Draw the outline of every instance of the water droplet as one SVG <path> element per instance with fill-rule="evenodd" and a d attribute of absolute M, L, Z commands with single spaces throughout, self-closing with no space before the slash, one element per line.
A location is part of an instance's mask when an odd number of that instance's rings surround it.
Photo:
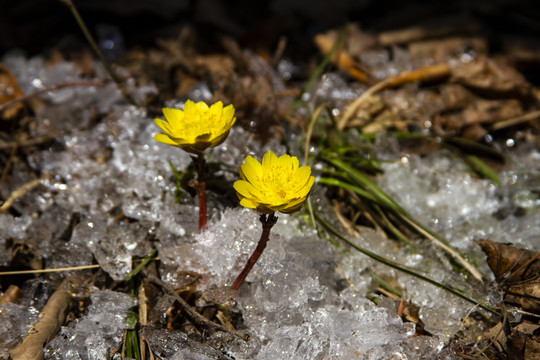
<path fill-rule="evenodd" d="M 41 79 L 37 78 L 36 78 L 32 80 L 31 83 L 34 88 L 40 89 L 44 88 L 43 84 Z"/>

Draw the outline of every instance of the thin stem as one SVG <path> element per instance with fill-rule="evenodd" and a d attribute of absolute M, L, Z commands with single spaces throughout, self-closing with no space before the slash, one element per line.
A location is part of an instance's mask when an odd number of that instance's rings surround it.
<path fill-rule="evenodd" d="M 206 225 L 207 219 L 207 211 L 206 188 L 206 180 L 205 165 L 205 161 L 203 153 L 198 153 L 196 157 L 192 158 L 195 164 L 197 172 L 197 184 L 196 188 L 199 201 L 199 231 Z"/>
<path fill-rule="evenodd" d="M 98 56 L 103 65 L 124 96 L 128 101 L 131 105 L 138 106 L 138 105 L 134 99 L 129 93 L 115 73 L 113 71 L 110 65 L 97 45 L 95 41 L 82 18 L 74 4 L 71 0 L 59 0 L 68 6 L 87 40 L 91 46 Z"/>
<path fill-rule="evenodd" d="M 341 234 L 327 221 L 316 214 L 315 215 L 316 219 L 327 231 L 355 249 L 375 260 L 402 272 L 422 280 L 446 291 L 460 298 L 484 309 L 495 315 L 500 315 L 500 312 L 496 309 L 484 303 L 468 297 L 468 296 L 452 287 L 445 285 L 418 273 L 409 268 L 394 261 L 383 257 L 359 246 Z"/>
<path fill-rule="evenodd" d="M 251 270 L 254 265 L 257 261 L 261 255 L 265 248 L 269 239 L 270 231 L 277 221 L 278 218 L 273 213 L 268 215 L 261 215 L 260 220 L 263 226 L 263 230 L 259 241 L 256 248 L 247 262 L 244 268 L 240 274 L 236 278 L 232 285 L 232 290 L 238 290 Z"/>
<path fill-rule="evenodd" d="M 154 258 L 157 253 L 157 249 L 153 249 L 137 267 L 132 271 L 127 274 L 125 278 L 125 282 L 130 280 L 142 270 L 150 261 L 154 259 Z"/>

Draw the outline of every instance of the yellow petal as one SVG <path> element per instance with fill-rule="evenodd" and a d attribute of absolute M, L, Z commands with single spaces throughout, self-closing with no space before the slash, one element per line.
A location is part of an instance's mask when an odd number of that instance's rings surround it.
<path fill-rule="evenodd" d="M 211 147 L 215 147 L 215 146 L 219 145 L 225 141 L 229 133 L 229 131 L 227 131 L 212 139 L 211 140 Z"/>
<path fill-rule="evenodd" d="M 278 160 L 277 156 L 270 150 L 263 156 L 262 163 L 262 167 L 263 171 L 266 171 L 272 167 Z"/>
<path fill-rule="evenodd" d="M 298 192 L 298 196 L 307 197 L 314 183 L 315 178 L 312 175 L 308 180 L 308 181 Z"/>
<path fill-rule="evenodd" d="M 165 120 L 157 118 L 155 118 L 154 121 L 155 124 L 159 126 L 162 131 L 168 134 L 172 133 L 171 132 L 171 129 L 169 123 Z"/>
<path fill-rule="evenodd" d="M 277 161 L 277 165 L 285 169 L 291 168 L 292 165 L 291 160 L 291 156 L 287 154 L 284 154 L 280 156 Z"/>
<path fill-rule="evenodd" d="M 183 108 L 185 117 L 190 118 L 191 118 L 196 114 L 198 114 L 200 110 L 199 109 L 197 106 L 199 104 L 195 104 L 192 100 L 187 100 L 184 104 Z"/>
<path fill-rule="evenodd" d="M 184 118 L 184 113 L 182 110 L 170 108 L 163 108 L 162 111 L 164 115 L 165 119 L 170 125 L 173 130 L 176 129 L 181 126 L 182 122 Z"/>
<path fill-rule="evenodd" d="M 223 108 L 223 104 L 220 100 L 210 106 L 208 113 L 208 118 L 211 126 L 218 128 L 219 127 L 220 129 L 223 125 L 222 120 L 221 122 Z"/>
<path fill-rule="evenodd" d="M 260 162 L 253 157 L 252 156 L 248 156 L 245 160 L 245 164 L 251 167 L 256 172 L 257 176 L 260 176 L 262 173 L 262 166 Z"/>
<path fill-rule="evenodd" d="M 295 212 L 300 210 L 304 203 L 306 199 L 307 198 L 305 198 L 298 200 L 296 203 L 292 203 L 288 205 L 288 206 L 284 208 L 279 210 L 280 212 L 288 214 Z"/>
<path fill-rule="evenodd" d="M 157 134 L 152 138 L 157 141 L 170 145 L 174 146 L 178 146 L 178 143 L 176 142 L 167 135 L 165 134 Z"/>
<path fill-rule="evenodd" d="M 190 100 L 189 100 L 185 103 L 190 102 L 192 104 L 194 104 L 201 110 L 207 110 L 209 109 L 208 105 L 204 102 L 202 102 L 202 101 L 195 104 L 194 102 Z"/>
<path fill-rule="evenodd" d="M 231 104 L 223 108 L 221 117 L 223 122 L 226 124 L 230 124 L 231 127 L 234 123 L 236 119 L 234 116 L 235 110 L 233 105 Z"/>
<path fill-rule="evenodd" d="M 240 201 L 240 205 L 245 207 L 247 208 L 256 209 L 259 204 L 251 200 L 246 198 L 242 198 Z"/>
<path fill-rule="evenodd" d="M 299 167 L 299 161 L 297 157 L 291 157 L 292 167 L 292 173 L 296 172 Z"/>
<path fill-rule="evenodd" d="M 262 198 L 263 194 L 251 184 L 248 182 L 244 180 L 237 180 L 233 185 L 234 189 L 241 195 L 244 197 L 252 199 Z"/>
<path fill-rule="evenodd" d="M 248 181 L 249 182 L 254 185 L 258 183 L 259 181 L 259 173 L 251 166 L 247 164 L 241 164 L 240 167 L 241 176 L 243 175 L 244 180 Z"/>
<path fill-rule="evenodd" d="M 301 186 L 305 185 L 308 181 L 311 174 L 311 168 L 308 166 L 302 166 L 297 170 L 295 175 L 294 176 L 294 180 Z"/>

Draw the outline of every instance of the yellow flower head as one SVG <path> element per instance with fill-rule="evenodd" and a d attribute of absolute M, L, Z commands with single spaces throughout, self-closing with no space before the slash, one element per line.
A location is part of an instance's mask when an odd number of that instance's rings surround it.
<path fill-rule="evenodd" d="M 202 102 L 195 103 L 189 99 L 184 105 L 184 110 L 165 108 L 162 109 L 165 120 L 157 118 L 153 120 L 161 129 L 163 132 L 154 136 L 154 140 L 170 145 L 178 147 L 188 152 L 195 153 L 199 153 L 210 147 L 214 147 L 222 143 L 228 135 L 231 128 L 237 119 L 234 116 L 235 109 L 232 104 L 224 107 L 220 100 L 209 107 L 206 103 Z"/>
<path fill-rule="evenodd" d="M 315 179 L 311 174 L 311 168 L 307 166 L 299 167 L 299 160 L 286 154 L 278 158 L 272 151 L 268 151 L 264 156 L 261 163 L 251 156 L 246 157 L 244 164 L 240 164 L 239 171 L 241 179 L 234 183 L 234 187 L 240 200 L 240 205 L 254 209 L 265 214 L 271 214 L 277 211 L 284 213 L 291 213 L 299 210 L 307 198 Z"/>

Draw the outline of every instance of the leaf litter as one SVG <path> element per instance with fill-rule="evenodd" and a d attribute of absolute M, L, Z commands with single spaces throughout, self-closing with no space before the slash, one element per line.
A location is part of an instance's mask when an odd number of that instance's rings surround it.
<path fill-rule="evenodd" d="M 197 30 L 186 26 L 176 36 L 156 41 L 156 48 L 128 50 L 116 70 L 143 110 L 127 107 L 121 93 L 108 81 L 104 69 L 84 51 L 73 60 L 66 52 L 54 51 L 49 58 L 6 54 L 0 80 L 6 96 L 1 99 L 2 189 L 3 209 L 1 267 L 9 271 L 46 268 L 100 264 L 102 269 L 85 271 L 83 279 L 91 288 L 72 297 L 67 318 L 54 326 L 61 329 L 45 350 L 45 358 L 62 358 L 71 347 L 61 339 L 72 336 L 91 351 L 84 356 L 120 356 L 125 321 L 132 303 L 122 296 L 136 288 L 120 276 L 157 247 L 161 256 L 148 264 L 149 275 L 136 276 L 148 297 L 149 324 L 139 324 L 139 340 L 146 353 L 168 358 L 275 358 L 278 352 L 292 358 L 349 358 L 390 359 L 398 351 L 406 358 L 448 358 L 484 356 L 489 358 L 534 359 L 538 353 L 538 252 L 501 244 L 511 239 L 510 230 L 525 224 L 534 230 L 538 206 L 537 119 L 537 89 L 516 67 L 524 68 L 524 55 L 493 56 L 477 21 L 459 26 L 453 21 L 377 33 L 349 25 L 345 40 L 323 73 L 305 93 L 302 88 L 320 55 L 328 55 L 341 29 L 323 32 L 309 40 L 320 46 L 321 54 L 313 53 L 310 64 L 270 56 L 272 49 L 257 52 L 243 47 L 235 38 L 218 37 L 218 51 L 198 50 Z M 380 149 L 367 152 L 382 161 L 383 178 L 376 179 L 399 203 L 478 262 L 482 260 L 472 241 L 493 234 L 498 242 L 479 241 L 495 278 L 494 290 L 452 275 L 452 264 L 389 217 L 395 232 L 382 238 L 369 211 L 361 214 L 344 191 L 319 188 L 312 196 L 317 211 L 327 216 L 338 229 L 344 223 L 365 245 L 449 283 L 504 310 L 500 319 L 455 303 L 450 295 L 428 296 L 425 285 L 359 257 L 336 256 L 334 247 L 289 228 L 301 227 L 308 234 L 313 228 L 292 217 L 276 233 L 283 244 L 270 248 L 271 261 L 255 272 L 251 286 L 237 297 L 225 287 L 256 237 L 253 224 L 245 223 L 248 213 L 238 212 L 231 187 L 241 155 L 260 154 L 269 149 L 300 155 L 311 112 L 323 103 L 328 112 L 321 118 L 337 125 L 339 132 L 315 124 L 310 155 L 329 145 L 328 137 L 344 137 L 371 148 L 370 135 Z M 190 98 L 234 103 L 240 127 L 232 136 L 245 141 L 230 141 L 211 158 L 219 180 L 210 186 L 213 233 L 196 234 L 193 193 L 187 186 L 178 194 L 171 165 L 189 177 L 189 159 L 150 144 L 152 129 L 147 119 L 159 113 L 162 106 L 173 106 Z M 2 340 L 17 358 L 14 339 L 23 340 L 26 330 L 36 319 L 32 314 L 56 307 L 52 289 L 57 289 L 75 270 L 57 274 L 2 278 L 2 293 L 15 286 L 23 293 L 8 303 L 17 306 L 10 312 L 24 318 L 20 328 L 9 322 L 9 338 Z M 110 295 L 125 307 L 109 309 L 120 321 L 110 329 L 89 324 L 100 320 L 89 299 L 98 303 Z M 251 335 L 247 345 L 227 331 L 215 332 L 189 314 L 193 311 L 219 326 Z M 417 255 L 392 241 L 397 232 L 410 237 L 415 246 L 429 249 L 430 255 Z M 448 201 L 454 188 L 479 197 L 477 208 L 469 202 L 457 205 Z M 217 238 L 239 236 L 239 241 L 220 239 L 236 251 L 223 250 L 222 258 L 204 255 L 215 250 Z M 149 279 L 159 278 L 175 287 L 185 303 L 179 302 Z M 514 240 L 522 246 L 538 247 L 537 236 L 517 231 Z M 517 158 L 523 167 L 507 165 L 506 155 L 519 144 L 524 149 Z M 485 167 L 495 169 L 501 178 L 500 194 L 488 179 L 495 179 Z M 418 183 L 417 190 L 409 193 L 406 184 L 387 187 L 399 179 Z M 440 260 L 447 272 L 438 273 L 425 264 Z M 447 305 L 457 312 L 436 324 L 436 318 L 447 311 Z M 408 140 L 399 133 L 422 134 L 423 140 Z M 471 170 L 458 161 L 475 155 Z M 377 332 L 387 332 L 387 343 L 377 341 Z M 491 153 L 474 146 L 464 146 L 467 142 L 495 149 Z M 279 259 L 292 268 L 288 271 L 280 268 Z M 295 112 L 290 111 L 300 98 L 302 106 Z M 478 221 L 488 225 L 468 226 L 469 221 Z M 487 278 L 487 267 L 477 264 Z M 342 220 L 333 219 L 335 208 Z M 401 321 L 416 324 L 407 328 Z M 325 204 L 330 197 L 335 207 Z M 351 248 L 339 248 L 345 255 Z M 99 347 L 103 338 L 108 347 Z"/>

